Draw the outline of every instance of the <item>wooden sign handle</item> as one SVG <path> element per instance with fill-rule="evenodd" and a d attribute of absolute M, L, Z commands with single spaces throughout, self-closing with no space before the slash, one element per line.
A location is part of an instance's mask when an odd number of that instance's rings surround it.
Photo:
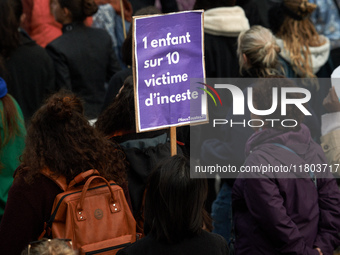
<path fill-rule="evenodd" d="M 176 127 L 170 127 L 170 138 L 171 152 L 171 156 L 177 155 L 177 140 Z"/>
<path fill-rule="evenodd" d="M 121 15 L 123 28 L 124 40 L 126 37 L 126 33 L 125 20 L 125 16 L 124 9 L 123 0 L 120 0 Z"/>

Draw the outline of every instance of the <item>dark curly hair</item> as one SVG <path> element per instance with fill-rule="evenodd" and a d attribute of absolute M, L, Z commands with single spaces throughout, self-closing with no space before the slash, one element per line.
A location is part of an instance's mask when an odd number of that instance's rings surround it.
<path fill-rule="evenodd" d="M 288 104 L 286 107 L 286 115 L 281 115 L 281 89 L 287 87 L 296 87 L 295 83 L 291 80 L 283 77 L 284 76 L 276 76 L 267 76 L 267 78 L 259 79 L 258 83 L 254 86 L 253 91 L 253 103 L 255 108 L 259 110 L 266 110 L 271 108 L 273 101 L 273 95 L 272 91 L 275 86 L 278 92 L 277 103 L 277 107 L 275 111 L 271 114 L 265 116 L 265 119 L 276 119 L 280 121 L 272 121 L 273 128 L 287 131 L 287 129 L 296 131 L 300 129 L 300 125 L 304 118 L 304 114 L 293 104 Z M 285 119 L 294 119 L 298 124 L 294 127 L 285 127 L 281 125 L 281 121 Z M 293 99 L 304 98 L 300 93 L 287 93 L 287 98 Z M 307 108 L 307 103 L 302 105 Z"/>
<path fill-rule="evenodd" d="M 25 178 L 27 183 L 32 183 L 35 177 L 43 168 L 47 167 L 58 176 L 63 174 L 69 183 L 77 174 L 92 169 L 97 169 L 103 177 L 109 180 L 113 180 L 120 185 L 125 184 L 126 176 L 126 166 L 124 153 L 119 149 L 118 145 L 112 143 L 99 134 L 89 123 L 83 115 L 83 105 L 79 98 L 69 92 L 61 91 L 49 97 L 46 102 L 33 116 L 29 127 L 27 131 L 26 147 L 22 156 L 22 160 L 25 166 L 22 171 L 27 171 Z"/>
<path fill-rule="evenodd" d="M 104 135 L 109 136 L 118 131 L 126 131 L 135 130 L 135 113 L 134 98 L 133 77 L 129 75 L 124 82 L 124 84 L 119 93 L 116 97 L 113 102 L 98 118 L 95 125 L 97 130 L 103 133 Z"/>

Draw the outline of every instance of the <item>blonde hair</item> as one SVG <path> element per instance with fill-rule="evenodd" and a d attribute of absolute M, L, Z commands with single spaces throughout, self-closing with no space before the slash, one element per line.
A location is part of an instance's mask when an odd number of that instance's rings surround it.
<path fill-rule="evenodd" d="M 309 46 L 319 46 L 324 44 L 327 40 L 322 40 L 316 30 L 309 18 L 310 14 L 314 11 L 317 5 L 308 2 L 308 0 L 284 0 L 283 7 L 287 15 L 286 16 L 276 36 L 282 39 L 284 43 L 284 48 L 288 50 L 289 52 L 292 63 L 292 67 L 295 73 L 301 73 L 303 78 L 308 77 L 310 78 L 315 77 L 310 59 L 310 53 Z"/>
<path fill-rule="evenodd" d="M 35 247 L 30 251 L 30 254 L 35 255 L 76 255 L 79 253 L 75 251 L 63 240 L 57 239 L 46 239 Z M 27 254 L 26 251 L 21 254 Z"/>
<path fill-rule="evenodd" d="M 283 73 L 283 69 L 278 60 L 278 53 L 280 52 L 280 48 L 277 44 L 275 38 L 269 29 L 256 25 L 257 26 L 252 26 L 249 30 L 241 32 L 238 38 L 238 46 L 237 53 L 239 58 L 240 72 L 241 74 L 243 69 L 247 70 L 251 68 L 255 70 L 257 77 L 264 77 L 270 75 L 277 75 Z M 243 57 L 243 53 L 248 58 L 246 63 Z"/>

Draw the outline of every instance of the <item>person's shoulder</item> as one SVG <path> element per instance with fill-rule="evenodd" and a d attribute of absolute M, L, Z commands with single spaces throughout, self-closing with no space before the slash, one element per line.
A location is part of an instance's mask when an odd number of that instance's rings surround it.
<path fill-rule="evenodd" d="M 188 252 L 192 252 L 196 254 L 228 254 L 228 246 L 226 240 L 221 236 L 217 234 L 208 232 L 204 230 L 199 234 L 194 236 L 195 237 L 188 238 L 178 243 L 174 244 L 168 244 L 160 242 L 157 242 L 154 238 L 147 236 L 118 252 L 117 255 L 156 254 L 188 254 Z"/>
<path fill-rule="evenodd" d="M 34 58 L 36 64 L 37 60 L 46 59 L 48 56 L 44 48 L 43 48 L 39 45 L 27 35 L 23 33 L 20 33 L 20 43 L 16 50 L 12 52 L 11 58 L 14 61 L 19 61 L 23 59 L 30 59 Z"/>
<path fill-rule="evenodd" d="M 147 236 L 143 238 L 130 245 L 123 249 L 119 251 L 118 251 L 117 255 L 125 255 L 144 254 L 147 247 L 153 247 L 155 246 L 157 242 L 153 239 L 148 236 Z"/>
<path fill-rule="evenodd" d="M 19 186 L 17 187 L 26 186 L 29 184 L 25 181 L 25 179 L 27 175 L 27 170 L 28 168 L 24 165 L 22 164 L 18 166 L 13 175 L 14 180 L 13 183 L 12 187 Z"/>
<path fill-rule="evenodd" d="M 64 34 L 59 37 L 55 39 L 51 42 L 48 44 L 47 44 L 45 49 L 48 51 L 58 51 L 63 48 L 63 45 L 65 45 L 65 41 L 67 41 L 67 36 L 64 36 Z"/>
<path fill-rule="evenodd" d="M 44 48 L 43 48 L 34 41 L 30 41 L 32 42 L 19 46 L 18 50 L 19 49 L 21 50 L 19 54 L 25 55 L 25 57 L 30 57 L 35 59 L 35 62 L 33 63 L 37 63 L 44 62 L 45 64 L 50 61 L 50 58 L 48 54 Z"/>
<path fill-rule="evenodd" d="M 28 179 L 30 169 L 24 165 L 22 163 L 15 171 L 13 175 L 14 178 L 13 183 L 10 190 L 11 195 L 15 197 L 23 197 L 27 198 L 27 199 L 37 195 L 37 194 L 41 193 L 41 185 L 45 187 L 44 182 L 39 182 L 39 185 L 35 185 L 38 183 L 28 181 L 27 177 Z"/>
<path fill-rule="evenodd" d="M 217 240 L 225 242 L 225 239 L 220 235 L 215 233 L 209 232 L 205 230 L 203 230 L 202 233 L 202 235 L 212 239 L 215 240 Z"/>
<path fill-rule="evenodd" d="M 37 193 L 41 193 L 41 190 L 51 189 L 52 190 L 56 190 L 60 193 L 60 189 L 59 187 L 56 183 L 46 176 L 40 173 L 36 174 L 33 179 L 29 179 L 31 168 L 25 165 L 26 164 L 21 164 L 15 171 L 13 176 L 14 178 L 13 184 L 12 186 L 19 190 L 23 190 L 32 192 Z"/>
<path fill-rule="evenodd" d="M 199 235 L 190 242 L 190 250 L 194 251 L 198 254 L 217 254 L 215 255 L 224 254 L 228 254 L 228 246 L 227 242 L 224 237 L 220 236 L 219 234 L 208 232 L 204 230 L 199 234 Z"/>
<path fill-rule="evenodd" d="M 75 33 L 70 33 L 68 34 L 72 34 L 72 38 L 69 39 L 74 40 L 82 40 L 83 44 L 98 50 L 99 49 L 103 50 L 112 49 L 112 40 L 109 34 L 105 29 L 92 27 L 84 26 L 81 31 L 79 31 Z"/>
<path fill-rule="evenodd" d="M 97 36 L 102 37 L 107 39 L 111 39 L 110 35 L 109 34 L 106 30 L 102 28 L 90 27 L 86 27 L 87 33 L 91 33 Z"/>
<path fill-rule="evenodd" d="M 255 163 L 263 162 L 262 161 L 263 159 L 267 159 L 267 156 L 269 156 L 271 151 L 272 147 L 267 145 L 268 144 L 263 144 L 250 149 L 249 154 L 246 159 L 245 164 L 246 165 L 252 165 Z M 273 147 L 274 150 L 277 148 Z"/>
<path fill-rule="evenodd" d="M 212 241 L 210 242 L 214 242 L 217 245 L 223 245 L 221 246 L 227 245 L 227 242 L 224 237 L 221 236 L 221 235 L 203 230 L 201 234 L 201 237 L 206 238 L 206 239 Z"/>

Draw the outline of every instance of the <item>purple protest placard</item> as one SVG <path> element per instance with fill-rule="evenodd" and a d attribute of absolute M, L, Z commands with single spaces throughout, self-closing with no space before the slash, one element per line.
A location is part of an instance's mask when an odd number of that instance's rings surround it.
<path fill-rule="evenodd" d="M 207 116 L 201 114 L 202 91 L 190 89 L 190 78 L 205 78 L 204 68 L 203 29 L 203 11 L 190 11 L 161 15 L 134 17 L 133 23 L 134 33 L 134 70 L 135 80 L 137 128 L 137 132 L 139 132 L 187 124 L 195 122 L 203 122 L 207 121 Z"/>

